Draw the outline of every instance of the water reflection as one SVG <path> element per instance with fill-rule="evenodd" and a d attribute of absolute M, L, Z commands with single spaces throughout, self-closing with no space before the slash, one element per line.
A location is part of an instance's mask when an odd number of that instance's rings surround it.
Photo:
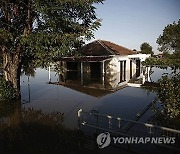
<path fill-rule="evenodd" d="M 152 101 L 157 94 L 150 91 L 149 95 L 144 89 L 136 88 L 145 81 L 150 79 L 148 75 L 150 72 L 143 68 L 139 77 L 136 77 L 136 73 L 132 74 L 132 78 L 127 75 L 131 76 L 130 73 L 126 72 L 125 81 L 122 81 L 124 75 L 116 74 L 109 76 L 97 76 L 92 78 L 92 76 L 84 76 L 83 83 L 78 72 L 73 74 L 73 71 L 69 71 L 70 75 L 66 74 L 66 78 L 62 76 L 57 76 L 56 73 L 51 71 L 51 82 L 58 83 L 59 81 L 61 85 L 47 84 L 49 75 L 47 70 L 37 69 L 36 74 L 34 78 L 25 76 L 21 77 L 22 98 L 28 101 L 28 97 L 30 98 L 30 102 L 22 105 L 16 104 L 13 105 L 6 102 L 0 102 L 0 153 L 12 153 L 15 151 L 19 153 L 70 153 L 77 150 L 82 150 L 82 147 L 78 146 L 81 141 L 80 135 L 75 131 L 71 131 L 63 128 L 64 125 L 70 128 L 77 128 L 77 111 L 81 108 L 87 111 L 98 109 L 100 113 L 125 118 L 132 119 Z M 155 113 L 148 109 L 145 114 L 138 120 L 145 123 L 148 120 L 158 122 L 156 116 L 152 117 Z M 160 114 L 157 118 L 164 118 L 166 113 Z M 63 78 L 65 80 L 59 80 Z M 104 84 L 102 83 L 104 78 Z"/>
<path fill-rule="evenodd" d="M 83 150 L 82 143 L 82 136 L 80 132 L 66 129 L 63 127 L 64 115 L 63 113 L 55 112 L 50 112 L 48 113 L 41 110 L 36 110 L 32 108 L 26 108 L 22 107 L 20 102 L 0 102 L 0 142 L 0 153 L 3 154 L 20 153 L 18 154 L 24 153 L 28 154 L 33 153 L 41 153 L 45 154 L 54 153 L 52 154 L 61 153 L 66 153 L 79 152 Z"/>
<path fill-rule="evenodd" d="M 150 81 L 150 68 L 148 67 L 142 67 L 138 70 L 125 70 L 121 69 L 122 71 L 115 73 L 109 73 L 109 74 L 98 72 L 98 70 L 101 70 L 96 66 L 94 66 L 97 63 L 92 63 L 90 64 L 95 64 L 91 67 L 93 67 L 93 71 L 85 71 L 81 72 L 79 69 L 75 70 L 71 65 L 71 70 L 67 70 L 62 73 L 57 72 L 59 76 L 58 81 L 59 82 L 51 82 L 51 81 L 48 83 L 62 85 L 64 86 L 83 93 L 93 96 L 97 97 L 101 97 L 111 93 L 129 86 L 132 87 L 139 87 L 146 81 Z M 55 67 L 54 71 L 59 70 L 59 68 Z M 49 76 L 51 76 L 50 71 L 49 72 Z"/>
<path fill-rule="evenodd" d="M 68 71 L 64 74 L 65 70 L 60 73 L 54 72 L 52 68 L 50 75 L 47 70 L 38 68 L 34 77 L 21 76 L 21 89 L 22 99 L 27 101 L 22 105 L 14 103 L 0 102 L 0 153 L 14 153 L 14 151 L 21 153 L 69 153 L 73 151 L 79 150 L 79 140 L 81 140 L 80 136 L 78 132 L 65 129 L 63 126 L 70 128 L 77 128 L 77 111 L 81 108 L 86 111 L 90 111 L 94 109 L 98 109 L 100 113 L 128 119 L 132 119 L 147 106 L 157 96 L 157 91 L 150 91 L 148 94 L 146 90 L 138 88 L 145 81 L 150 81 L 150 68 L 142 68 L 138 77 L 136 72 L 134 69 L 134 73 L 126 71 L 124 74 L 118 73 L 109 75 L 95 74 L 92 75 L 86 71 L 81 79 L 81 73 L 74 71 Z M 171 79 L 176 84 L 176 90 L 171 86 L 165 88 L 165 93 L 160 93 L 159 98 L 165 99 L 166 103 L 161 106 L 154 106 L 143 114 L 138 120 L 141 122 L 152 122 L 152 123 L 169 127 L 177 126 L 173 128 L 179 128 L 179 115 L 174 119 L 170 118 L 166 115 L 171 115 L 168 109 L 173 109 L 175 102 L 176 106 L 173 115 L 179 114 L 179 87 L 178 89 L 180 76 L 170 79 L 170 81 L 165 78 L 163 81 L 171 82 Z M 169 100 L 173 97 L 168 97 L 169 94 L 174 94 L 172 101 Z M 49 84 L 49 77 L 54 84 Z M 159 73 L 159 69 L 154 69 L 152 70 Z M 152 78 L 152 81 L 157 80 L 157 75 L 156 79 Z M 168 82 L 163 82 L 165 86 Z M 164 112 L 162 113 L 162 108 L 164 108 Z"/>
<path fill-rule="evenodd" d="M 37 110 L 40 109 L 46 112 L 51 112 L 56 111 L 64 113 L 64 123 L 66 127 L 71 128 L 77 128 L 77 111 L 81 108 L 87 111 L 95 109 L 99 109 L 100 113 L 109 114 L 116 116 L 132 119 L 136 116 L 136 114 L 140 111 L 154 99 L 155 95 L 154 93 L 147 94 L 143 89 L 137 88 L 142 82 L 147 75 L 134 78 L 128 81 L 128 76 L 126 77 L 126 81 L 120 83 L 120 75 L 115 74 L 114 78 L 105 78 L 104 86 L 103 84 L 102 75 L 97 81 L 95 78 L 91 80 L 88 79 L 87 81 L 83 80 L 83 86 L 80 78 L 75 75 L 71 75 L 70 77 L 74 77 L 74 79 L 69 79 L 69 77 L 66 73 L 64 80 L 59 80 L 63 77 L 58 75 L 59 73 L 55 72 L 51 67 L 50 75 L 48 70 L 37 68 L 35 77 L 29 77 L 29 83 L 27 76 L 21 76 L 21 94 L 25 104 L 23 106 L 27 108 L 32 107 Z M 145 121 L 152 113 L 148 113 L 139 120 Z M 141 69 L 141 74 L 147 70 Z M 53 84 L 48 84 L 50 79 Z M 60 82 L 60 85 L 55 85 Z M 61 69 L 59 72 L 63 72 Z M 86 77 L 84 74 L 84 80 Z"/>

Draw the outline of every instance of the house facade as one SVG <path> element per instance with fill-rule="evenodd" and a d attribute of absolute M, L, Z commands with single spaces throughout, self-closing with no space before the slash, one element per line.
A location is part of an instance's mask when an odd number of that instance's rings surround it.
<path fill-rule="evenodd" d="M 75 57 L 73 56 L 69 57 L 65 57 L 60 59 L 61 63 L 68 73 L 68 71 L 78 71 L 82 80 L 84 75 L 92 78 L 108 76 L 114 76 L 114 77 L 119 79 L 120 82 L 122 82 L 130 79 L 134 77 L 137 77 L 142 76 L 143 70 L 142 63 L 146 58 L 150 57 L 150 55 L 144 54 L 136 54 L 134 51 L 118 45 L 108 41 L 98 40 L 95 41 L 90 43 L 82 47 L 79 51 L 79 52 L 81 56 Z"/>
<path fill-rule="evenodd" d="M 54 84 L 59 84 L 70 87 L 76 88 L 80 86 L 79 90 L 83 87 L 96 89 L 109 91 L 115 91 L 124 87 L 129 86 L 139 87 L 146 81 L 150 81 L 150 67 L 146 67 L 142 66 L 142 62 L 146 60 L 151 55 L 143 54 L 137 54 L 131 50 L 108 41 L 97 40 L 82 47 L 79 52 L 80 52 L 81 56 L 71 56 L 58 59 L 57 63 L 60 73 L 58 70 L 59 77 L 58 82 L 54 82 Z M 50 69 L 49 67 L 49 83 L 53 83 L 51 80 Z M 90 92 L 90 89 L 86 91 Z M 53 68 L 56 71 L 55 67 Z"/>

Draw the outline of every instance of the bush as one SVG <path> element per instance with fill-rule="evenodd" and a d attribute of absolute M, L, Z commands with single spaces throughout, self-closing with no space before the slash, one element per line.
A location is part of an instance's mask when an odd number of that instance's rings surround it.
<path fill-rule="evenodd" d="M 171 118 L 175 118 L 180 117 L 180 73 L 179 73 L 172 76 L 164 75 L 159 81 L 160 87 L 158 89 L 158 95 L 160 100 L 161 100 L 163 107 L 163 113 Z"/>
<path fill-rule="evenodd" d="M 7 81 L 2 77 L 0 77 L 0 100 L 12 100 L 17 98 L 16 95 L 16 91 L 13 87 L 12 83 L 8 81 Z"/>

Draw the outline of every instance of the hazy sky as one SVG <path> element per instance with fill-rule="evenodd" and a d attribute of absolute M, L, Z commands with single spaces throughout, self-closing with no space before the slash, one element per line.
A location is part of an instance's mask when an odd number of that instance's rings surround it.
<path fill-rule="evenodd" d="M 148 42 L 152 46 L 154 51 L 157 52 L 157 47 L 156 40 L 160 34 L 162 34 L 163 30 L 166 25 L 174 22 L 175 21 L 177 22 L 180 17 L 180 0 L 105 0 L 104 4 L 100 4 L 96 5 L 97 8 L 96 13 L 98 17 L 102 19 L 102 25 L 99 30 L 95 32 L 95 39 L 99 39 L 106 40 L 113 42 L 128 48 L 133 49 L 140 50 L 140 45 L 144 42 Z"/>

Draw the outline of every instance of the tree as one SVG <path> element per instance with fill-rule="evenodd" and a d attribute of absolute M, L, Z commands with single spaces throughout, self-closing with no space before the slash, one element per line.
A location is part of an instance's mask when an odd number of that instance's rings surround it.
<path fill-rule="evenodd" d="M 171 128 L 180 129 L 180 83 L 180 73 L 176 72 L 171 73 L 173 74 L 164 74 L 157 82 L 158 86 L 156 87 L 142 87 L 149 91 L 157 93 L 158 98 L 160 102 L 160 104 L 152 106 L 152 112 L 153 110 L 155 114 L 150 118 L 150 122 L 152 123 L 156 123 L 156 125 L 167 126 L 167 127 L 171 126 Z"/>
<path fill-rule="evenodd" d="M 164 109 L 163 113 L 170 118 L 174 118 L 178 117 L 179 119 L 180 115 L 180 82 L 180 73 L 176 73 L 170 76 L 166 75 L 162 76 L 162 77 L 159 81 L 160 85 L 158 89 L 158 96 L 161 101 L 164 108 Z"/>
<path fill-rule="evenodd" d="M 100 20 L 96 17 L 94 3 L 102 3 L 104 0 L 93 0 L 89 1 L 85 0 L 22 0 L 0 0 L 0 53 L 3 59 L 3 73 L 6 81 L 10 81 L 13 85 L 17 92 L 17 96 L 20 96 L 19 92 L 20 90 L 20 75 L 21 67 L 24 61 L 24 59 L 28 59 L 28 57 L 38 58 L 41 60 L 47 59 L 48 63 L 54 57 L 60 56 L 64 56 L 68 52 L 72 52 L 73 49 L 80 47 L 85 39 L 90 39 L 93 35 L 93 31 L 97 29 L 100 25 Z"/>
<path fill-rule="evenodd" d="M 0 70 L 2 66 L 2 54 L 0 52 Z"/>
<path fill-rule="evenodd" d="M 147 54 L 153 54 L 152 47 L 148 44 L 150 43 L 145 42 L 141 44 L 140 49 L 141 49 L 140 53 Z"/>
<path fill-rule="evenodd" d="M 157 42 L 159 46 L 159 51 L 164 52 L 174 53 L 174 54 L 179 56 L 180 59 L 180 18 L 179 20 L 176 24 L 176 22 L 173 22 L 173 24 L 170 24 L 165 27 L 163 31 L 163 34 L 159 36 L 159 39 L 158 37 Z"/>

